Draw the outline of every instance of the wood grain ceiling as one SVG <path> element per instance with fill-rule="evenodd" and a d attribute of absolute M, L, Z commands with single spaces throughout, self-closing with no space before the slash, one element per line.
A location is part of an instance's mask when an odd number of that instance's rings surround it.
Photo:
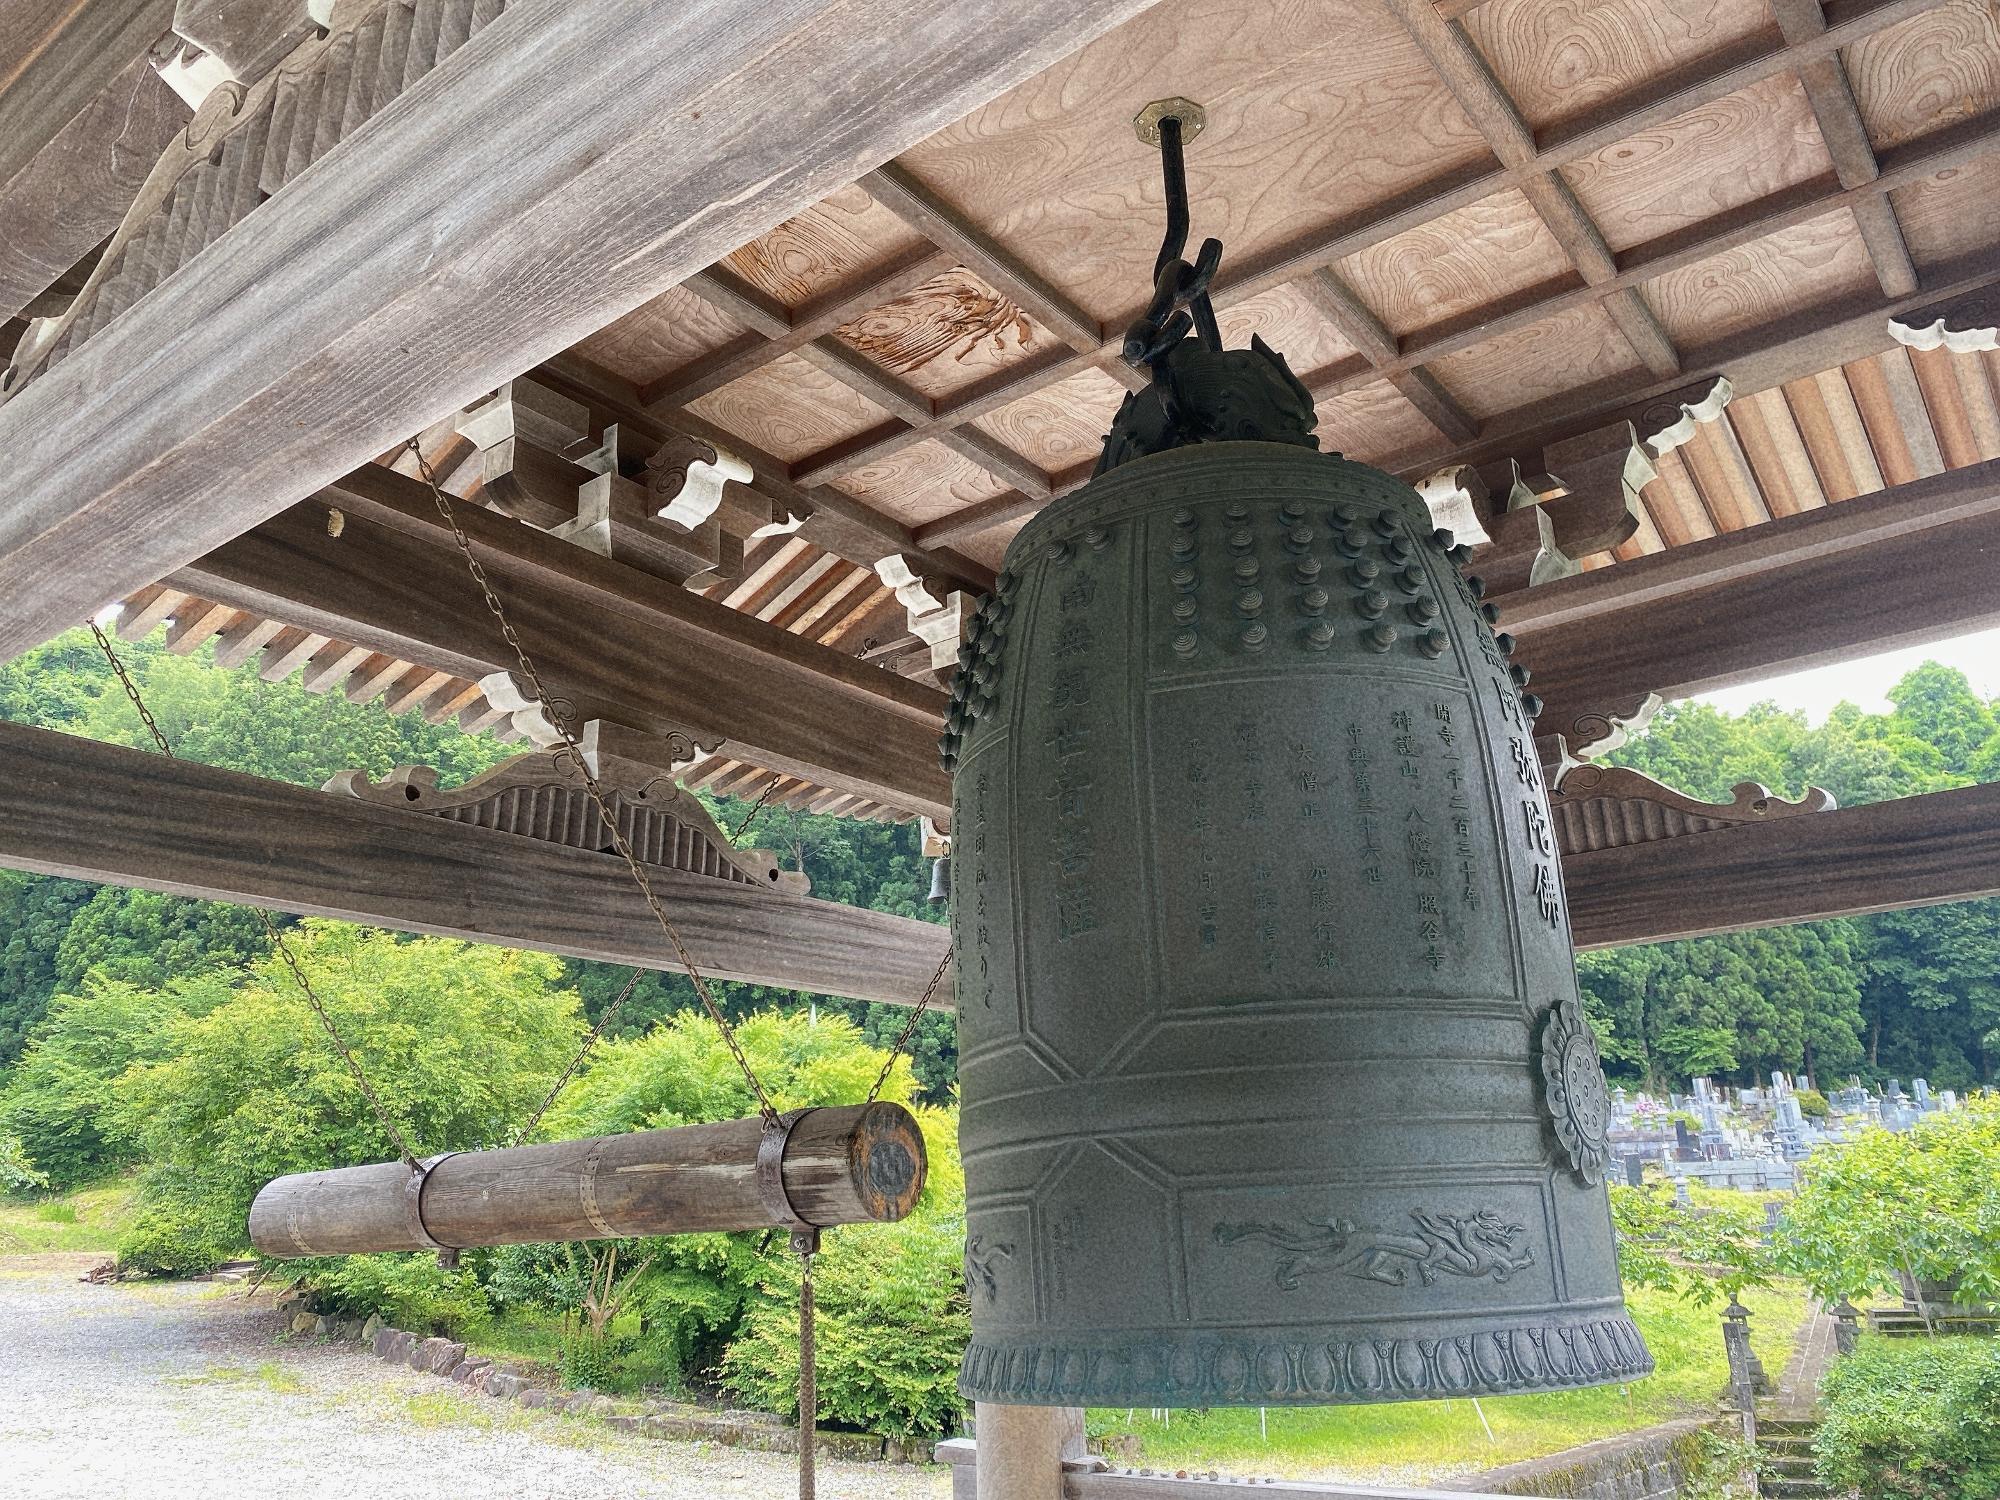
<path fill-rule="evenodd" d="M 1177 92 L 1203 101 L 1211 124 L 1189 154 L 1197 229 L 1227 244 L 1218 300 L 1227 337 L 1279 347 L 1320 397 L 1324 444 L 1413 474 L 1477 445 L 1490 450 L 1540 410 L 1605 408 L 1712 367 L 1714 351 L 1799 341 L 1815 322 L 1977 276 L 2000 249 L 2000 26 L 1983 0 L 1495 0 L 1316 0 L 1310 4 L 1168 0 L 1122 27 L 572 351 L 609 385 L 635 386 L 664 417 L 684 408 L 781 463 L 800 485 L 826 484 L 991 568 L 1022 519 L 1083 479 L 1130 374 L 1115 361 L 1116 338 L 1144 295 L 1162 215 L 1156 160 L 1131 137 L 1129 117 L 1147 98 Z M 1991 384 L 1899 350 L 1841 368 L 1833 358 L 1743 402 L 1727 423 L 1666 464 L 1627 556 L 1875 486 L 1884 472 L 1991 458 Z M 730 326 L 748 291 L 767 300 L 763 327 Z"/>
<path fill-rule="evenodd" d="M 1024 518 L 1083 482 L 1132 375 L 1116 357 L 1123 327 L 1144 302 L 1163 217 L 1157 158 L 1133 138 L 1129 119 L 1148 99 L 1178 92 L 1205 104 L 1210 126 L 1188 153 L 1195 231 L 1227 246 L 1215 300 L 1229 342 L 1260 336 L 1285 354 L 1318 398 L 1323 445 L 1413 476 L 1457 460 L 1538 459 L 1543 444 L 1708 373 L 1730 374 L 1740 393 L 1724 417 L 1661 461 L 1636 534 L 1596 568 L 2000 456 L 2000 354 L 1910 353 L 1887 339 L 1886 316 L 2000 278 L 2000 5 L 1984 0 L 1167 0 L 581 342 L 558 361 L 569 393 L 599 397 L 598 416 L 717 435 L 794 493 L 857 506 L 913 533 L 916 546 L 991 571 Z M 872 660 L 909 662 L 912 643 L 894 599 L 857 560 L 788 536 L 754 543 L 737 578 L 710 588 L 727 603 Z M 707 786 L 831 806 L 828 793 L 732 762 L 702 767 Z M 466 685 L 446 680 L 418 702 L 443 703 Z M 413 693 L 427 674 L 413 665 L 393 685 Z"/>

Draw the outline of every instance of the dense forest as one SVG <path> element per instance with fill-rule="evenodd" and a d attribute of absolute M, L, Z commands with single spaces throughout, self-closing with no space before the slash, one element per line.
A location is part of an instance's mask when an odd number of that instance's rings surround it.
<path fill-rule="evenodd" d="M 1925 1076 L 1938 1088 L 1990 1082 L 2000 1039 L 2000 903 L 1985 901 L 1585 955 L 1579 968 L 1613 1076 L 1665 1086 L 1700 1073 L 1746 1081 L 1773 1068 L 1808 1071 L 1822 1080 Z M 1699 704 L 1670 707 L 1616 758 L 1696 796 L 1726 799 L 1733 782 L 1757 779 L 1788 798 L 1820 785 L 1846 806 L 2000 778 L 2000 718 L 1957 671 L 1927 663 L 1898 682 L 1887 715 L 1841 706 L 1820 726 L 1766 704 L 1733 716 Z M 221 905 L 0 870 L 0 1083 L 56 995 L 78 990 L 89 976 L 142 988 L 242 968 L 267 946 L 254 916 Z M 350 767 L 381 775 L 397 764 L 431 764 L 453 783 L 514 752 L 496 742 L 282 684 L 165 653 L 155 640 L 126 650 L 146 697 L 180 753 L 188 758 L 309 786 Z M 776 849 L 786 865 L 809 873 L 816 896 L 937 919 L 922 899 L 929 883 L 913 830 L 761 809 L 737 842 Z M 76 632 L 0 668 L 0 718 L 137 746 L 144 732 L 86 633 Z M 903 1016 L 895 1009 L 743 986 L 723 986 L 732 1014 L 813 1003 L 853 1018 L 869 1041 L 888 1042 Z M 685 979 L 649 974 L 620 1014 L 613 1034 L 635 1037 L 694 1003 Z M 956 1056 L 949 1017 L 927 1018 L 913 1054 L 924 1097 L 939 1101 L 950 1089 Z M 609 967 L 565 960 L 558 978 L 595 1018 L 625 977 Z M 714 807 L 724 828 L 736 829 L 754 810 L 731 802 Z"/>

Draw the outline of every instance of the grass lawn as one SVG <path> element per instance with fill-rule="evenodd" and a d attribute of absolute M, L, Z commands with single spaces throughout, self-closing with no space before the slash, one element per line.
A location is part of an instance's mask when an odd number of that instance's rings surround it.
<path fill-rule="evenodd" d="M 130 1177 L 120 1177 L 66 1194 L 0 1198 L 0 1255 L 94 1251 L 113 1252 L 117 1240 L 136 1214 L 136 1185 Z"/>
<path fill-rule="evenodd" d="M 1089 1412 L 1089 1431 L 1109 1441 L 1128 1430 L 1141 1440 L 1141 1463 L 1303 1479 L 1419 1483 L 1534 1457 L 1699 1410 L 1712 1409 L 1727 1377 L 1719 1305 L 1704 1309 L 1644 1289 L 1627 1292 L 1628 1305 L 1657 1365 L 1656 1374 L 1630 1385 L 1533 1395 L 1327 1408 L 1272 1408 L 1263 1414 L 1267 1435 L 1256 1408 L 1175 1412 L 1165 1421 L 1120 1409 Z M 1810 1304 L 1801 1286 L 1783 1285 L 1771 1290 L 1746 1292 L 1741 1299 L 1752 1314 L 1752 1346 L 1775 1383 Z"/>

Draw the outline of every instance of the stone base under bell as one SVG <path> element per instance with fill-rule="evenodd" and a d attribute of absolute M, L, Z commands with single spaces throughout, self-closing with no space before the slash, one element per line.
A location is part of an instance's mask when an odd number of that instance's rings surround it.
<path fill-rule="evenodd" d="M 958 1390 L 969 1399 L 1023 1405 L 1169 1406 L 1174 1407 L 1325 1405 L 1509 1394 L 1619 1383 L 1649 1375 L 1655 1367 L 1629 1317 L 1621 1312 L 1430 1336 L 1313 1339 L 1309 1328 L 1241 1330 L 1226 1338 L 1211 1331 L 1149 1331 L 1145 1336 L 1081 1331 L 1064 1343 L 974 1338 L 962 1365 Z"/>

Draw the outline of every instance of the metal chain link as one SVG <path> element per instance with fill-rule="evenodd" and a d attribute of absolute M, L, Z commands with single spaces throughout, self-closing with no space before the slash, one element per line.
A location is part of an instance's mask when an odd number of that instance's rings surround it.
<path fill-rule="evenodd" d="M 783 778 L 774 778 L 770 784 L 764 789 L 748 812 L 729 836 L 732 845 L 742 838 L 744 834 L 755 821 Z"/>
<path fill-rule="evenodd" d="M 414 1173 L 422 1171 L 418 1158 L 368 1080 L 356 1057 L 343 1041 L 333 1019 L 304 972 L 292 948 L 270 916 L 262 907 L 250 907 L 258 918 L 277 953 L 286 966 L 378 1120 L 393 1141 L 401 1157 Z M 90 626 L 93 636 L 160 752 L 172 761 L 179 759 L 142 697 L 127 668 L 95 620 Z"/>
<path fill-rule="evenodd" d="M 929 1007 L 953 959 L 954 951 L 949 944 L 946 952 L 892 1047 L 866 1099 L 866 1103 L 871 1104 L 877 1101 L 891 1074 L 895 1062 L 913 1036 L 918 1024 Z"/>
<path fill-rule="evenodd" d="M 566 753 L 581 776 L 618 853 L 624 859 L 633 878 L 755 1098 L 761 1118 L 774 1122 L 779 1115 L 681 936 L 664 909 L 630 843 L 612 811 L 599 780 L 589 766 L 569 724 L 569 716 L 558 709 L 507 616 L 506 610 L 415 437 L 407 443 L 440 515 L 447 524 L 488 609 L 510 647 L 547 723 L 562 739 Z"/>
<path fill-rule="evenodd" d="M 555 1080 L 530 1118 L 515 1138 L 513 1145 L 517 1148 L 525 1143 L 561 1091 L 579 1069 L 596 1043 L 613 1022 L 645 971 L 635 967 L 631 972 L 623 988 L 589 1033 L 561 1075 Z"/>

